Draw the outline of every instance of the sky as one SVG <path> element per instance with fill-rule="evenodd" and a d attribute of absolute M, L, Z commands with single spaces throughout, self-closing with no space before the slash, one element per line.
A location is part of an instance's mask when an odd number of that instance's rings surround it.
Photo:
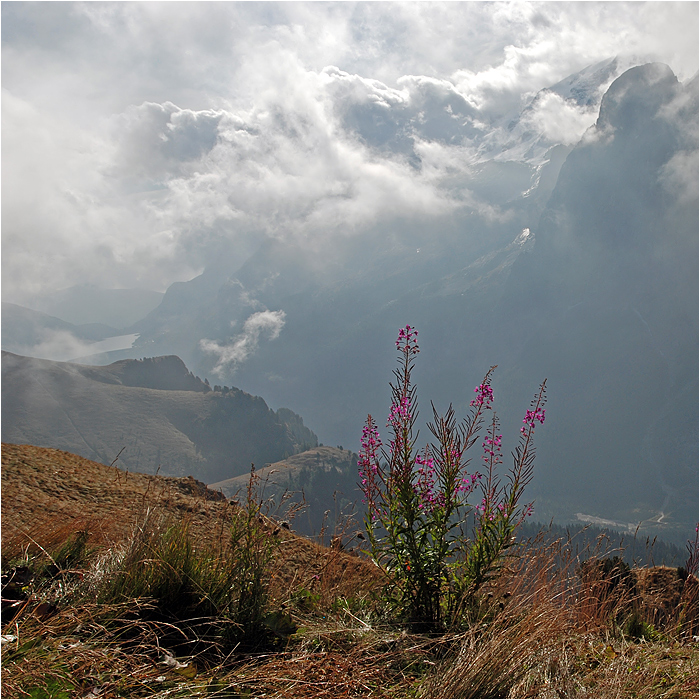
<path fill-rule="evenodd" d="M 471 168 L 505 147 L 506 125 L 543 89 L 586 67 L 619 55 L 668 63 L 681 81 L 698 71 L 698 2 L 393 3 L 236 2 L 2 2 L 2 300 L 30 304 L 33 297 L 87 282 L 106 288 L 139 287 L 163 292 L 172 282 L 188 280 L 224 257 L 233 268 L 247 259 L 267 237 L 288 237 L 316 250 L 398 219 L 424 221 L 464 207 L 494 207 L 468 188 Z M 580 105 L 550 92 L 527 113 L 528 123 L 553 142 L 575 144 L 597 117 L 597 105 Z"/>

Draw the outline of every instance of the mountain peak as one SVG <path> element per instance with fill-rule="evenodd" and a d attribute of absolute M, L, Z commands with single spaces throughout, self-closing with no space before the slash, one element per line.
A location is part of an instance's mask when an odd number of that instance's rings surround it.
<path fill-rule="evenodd" d="M 175 355 L 149 358 L 120 360 L 103 368 L 91 368 L 92 378 L 99 380 L 100 370 L 109 375 L 110 379 L 117 379 L 123 386 L 139 387 L 153 389 L 207 392 L 212 389 L 189 371 L 182 359 Z"/>
<path fill-rule="evenodd" d="M 674 96 L 680 85 L 674 73 L 667 65 L 660 63 L 650 63 L 630 68 L 613 82 L 601 101 L 600 115 L 597 123 L 598 127 L 607 127 L 633 129 L 649 119 L 654 117 L 659 107 L 669 102 Z"/>

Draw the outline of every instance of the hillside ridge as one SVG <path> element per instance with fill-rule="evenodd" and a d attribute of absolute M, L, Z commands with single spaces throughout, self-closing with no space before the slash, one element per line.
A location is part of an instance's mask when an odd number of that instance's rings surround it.
<path fill-rule="evenodd" d="M 33 542 L 49 549 L 55 538 L 87 528 L 90 533 L 90 543 L 98 548 L 113 547 L 132 535 L 151 514 L 173 522 L 187 521 L 194 541 L 201 545 L 211 545 L 222 534 L 215 524 L 226 522 L 231 510 L 239 506 L 193 477 L 169 477 L 128 472 L 116 466 L 108 466 L 65 451 L 28 445 L 2 443 L 1 497 L 3 554 L 8 556 Z M 326 547 L 295 533 L 293 519 L 288 529 L 276 527 L 276 535 L 286 543 L 279 553 L 280 579 L 291 581 L 303 571 L 310 579 L 324 568 Z M 347 594 L 370 589 L 378 579 L 378 569 L 368 561 L 344 552 L 336 552 L 342 561 L 338 574 L 341 590 L 347 584 Z M 271 513 L 264 518 L 271 533 L 280 514 Z"/>
<path fill-rule="evenodd" d="M 179 357 L 173 356 L 118 361 L 103 367 L 36 359 L 2 352 L 2 440 L 7 442 L 57 448 L 109 465 L 120 454 L 120 464 L 132 471 L 173 476 L 193 475 L 205 483 L 248 472 L 250 465 L 272 463 L 318 443 L 316 435 L 304 425 L 302 418 L 288 409 L 272 410 L 263 399 L 235 388 L 219 387 L 214 390 L 191 373 Z"/>

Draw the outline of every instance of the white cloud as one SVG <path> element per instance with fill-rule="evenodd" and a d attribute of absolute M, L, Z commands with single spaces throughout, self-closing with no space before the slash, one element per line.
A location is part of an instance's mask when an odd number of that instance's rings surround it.
<path fill-rule="evenodd" d="M 504 124 L 539 91 L 587 65 L 620 52 L 655 52 L 685 79 L 697 70 L 697 3 L 403 3 L 3 3 L 3 293 L 18 301 L 41 289 L 57 289 L 84 281 L 114 287 L 140 286 L 159 290 L 199 273 L 212 259 L 226 259 L 235 270 L 267 236 L 293 237 L 317 246 L 332 238 L 390 229 L 397 219 L 421 221 L 469 207 L 501 215 L 491 202 L 476 198 L 469 185 L 478 142 L 490 131 L 494 149 L 505 144 Z M 574 142 L 591 114 L 563 98 L 544 94 L 526 119 L 548 140 Z"/>
<path fill-rule="evenodd" d="M 597 105 L 580 107 L 572 100 L 567 100 L 555 93 L 547 91 L 538 96 L 532 108 L 523 116 L 523 128 L 534 130 L 552 144 L 560 143 L 566 145 L 574 145 L 579 141 L 586 130 L 595 123 L 598 113 Z"/>
<path fill-rule="evenodd" d="M 198 160 L 217 144 L 219 124 L 226 113 L 222 110 L 204 110 L 196 111 L 179 108 L 171 102 L 160 104 L 147 102 L 137 107 L 130 107 L 115 119 L 114 140 L 122 146 L 112 174 L 125 178 L 141 178 L 147 180 L 146 185 L 161 184 L 161 181 L 186 170 L 191 163 Z"/>
<path fill-rule="evenodd" d="M 44 329 L 41 334 L 41 339 L 34 346 L 19 347 L 13 351 L 26 356 L 62 362 L 86 357 L 100 351 L 95 348 L 96 344 L 83 341 L 75 336 L 70 331 L 62 330 Z"/>
<path fill-rule="evenodd" d="M 352 101 L 353 106 L 366 101 L 367 85 L 361 79 L 331 70 L 315 73 L 287 67 L 288 91 L 263 95 L 249 112 L 194 112 L 171 105 L 146 104 L 117 119 L 117 124 L 127 124 L 120 134 L 116 165 L 109 173 L 119 173 L 123 181 L 141 180 L 141 188 L 163 187 L 149 209 L 161 228 L 179 231 L 190 247 L 207 230 L 222 229 L 222 234 L 244 239 L 246 230 L 273 236 L 300 236 L 313 239 L 343 227 L 347 234 L 388 215 L 440 211 L 447 203 L 427 178 L 422 178 L 400 153 L 386 153 L 380 157 L 371 152 L 371 146 L 342 127 L 349 110 L 347 85 L 354 82 L 363 94 Z M 387 100 L 400 105 L 399 93 L 370 84 L 370 100 L 383 92 L 380 109 L 388 109 Z M 190 130 L 171 127 L 185 121 Z M 174 159 L 172 152 L 188 154 Z M 205 237 L 199 245 L 208 245 L 211 241 Z"/>
<path fill-rule="evenodd" d="M 661 169 L 659 175 L 659 182 L 665 190 L 677 198 L 679 203 L 685 204 L 697 201 L 700 184 L 698 175 L 699 167 L 698 149 L 689 151 L 678 151 Z"/>
<path fill-rule="evenodd" d="M 253 314 L 245 321 L 242 331 L 227 344 L 221 344 L 212 340 L 204 339 L 200 340 L 200 346 L 203 351 L 217 356 L 217 361 L 213 371 L 219 376 L 228 376 L 235 371 L 237 367 L 257 351 L 261 335 L 266 335 L 269 340 L 275 340 L 280 334 L 285 324 L 286 314 L 282 311 L 273 311 L 265 310 Z"/>

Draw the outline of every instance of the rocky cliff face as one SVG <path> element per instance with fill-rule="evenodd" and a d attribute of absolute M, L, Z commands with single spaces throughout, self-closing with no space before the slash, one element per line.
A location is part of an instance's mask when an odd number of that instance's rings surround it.
<path fill-rule="evenodd" d="M 551 199 L 537 229 L 534 254 L 521 257 L 514 266 L 500 310 L 504 314 L 521 300 L 522 312 L 504 340 L 517 349 L 512 358 L 513 388 L 525 395 L 524 377 L 550 376 L 551 430 L 541 449 L 541 483 L 569 499 L 580 498 L 610 512 L 626 508 L 630 521 L 644 520 L 644 510 L 654 523 L 684 522 L 690 526 L 697 513 L 698 378 L 697 373 L 698 315 L 698 206 L 697 191 L 698 103 L 697 80 L 682 86 L 667 66 L 651 64 L 630 69 L 613 83 L 603 99 L 598 122 L 566 160 Z"/>

